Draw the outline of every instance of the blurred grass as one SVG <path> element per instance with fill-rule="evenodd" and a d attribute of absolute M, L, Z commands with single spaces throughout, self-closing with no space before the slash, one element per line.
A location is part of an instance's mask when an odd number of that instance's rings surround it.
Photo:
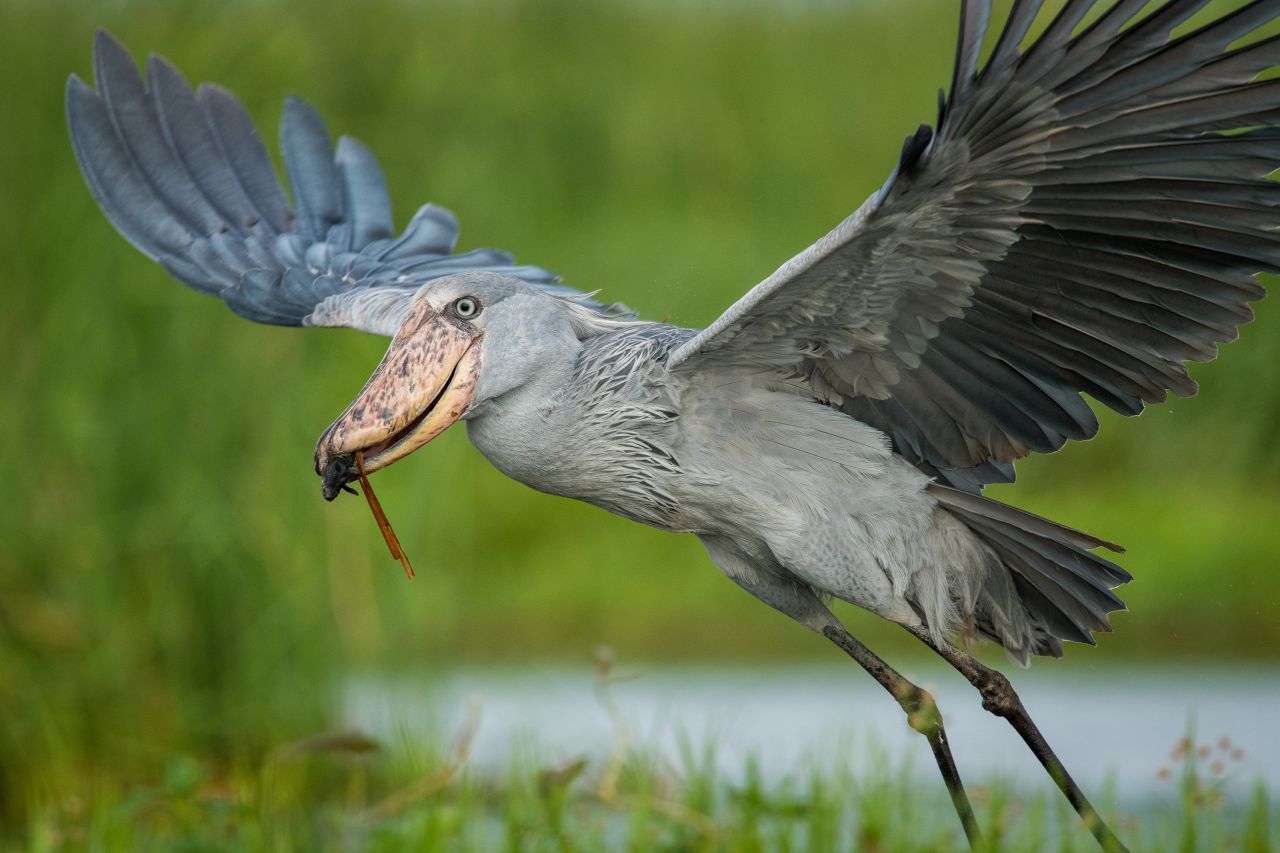
<path fill-rule="evenodd" d="M 92 28 L 106 25 L 137 54 L 164 52 L 195 81 L 214 79 L 237 91 L 272 141 L 283 95 L 296 91 L 320 108 L 334 133 L 355 133 L 381 156 L 402 223 L 420 201 L 435 200 L 459 213 L 465 246 L 498 245 L 650 315 L 697 326 L 852 210 L 888 174 L 905 133 L 933 115 L 936 87 L 949 79 L 955 8 L 946 0 L 905 3 L 476 2 L 229 0 L 225 2 L 0 0 L 0 114 L 8 119 L 0 157 L 0 233 L 7 238 L 0 432 L 10 448 L 9 489 L 0 524 L 0 820 L 100 777 L 124 786 L 188 748 L 223 764 L 325 726 L 330 688 L 346 671 L 416 662 L 571 657 L 604 640 L 633 658 L 771 658 L 833 654 L 826 645 L 750 599 L 717 573 L 693 538 L 666 536 L 583 505 L 539 495 L 501 477 L 455 432 L 379 478 L 380 495 L 420 573 L 407 587 L 359 501 L 322 502 L 310 463 L 314 438 L 362 384 L 386 342 L 352 332 L 305 332 L 247 325 L 216 302 L 183 289 L 119 238 L 92 204 L 66 143 L 61 96 L 68 71 L 89 77 Z M 1021 482 L 994 494 L 1130 546 L 1123 563 L 1137 576 L 1103 652 L 1071 648 L 1068 666 L 1137 655 L 1274 657 L 1280 644 L 1277 502 L 1280 497 L 1280 311 L 1269 304 L 1217 362 L 1192 368 L 1204 391 L 1133 420 L 1105 416 L 1101 438 L 1021 465 Z M 887 626 L 845 610 L 860 634 L 891 655 L 916 651 Z"/>
<path fill-rule="evenodd" d="M 832 743 L 824 755 L 772 782 L 765 781 L 753 756 L 746 756 L 740 770 L 727 773 L 711 745 L 696 750 L 687 744 L 671 759 L 634 745 L 607 692 L 607 675 L 600 696 L 615 723 L 615 745 L 605 756 L 587 753 L 552 761 L 533 744 L 515 753 L 504 779 L 472 773 L 467 766 L 470 744 L 480 722 L 475 708 L 445 751 L 417 742 L 382 744 L 354 731 L 335 731 L 291 742 L 259 759 L 220 770 L 187 754 L 173 757 L 153 782 L 121 789 L 114 777 L 89 792 L 40 804 L 22 841 L 32 853 L 65 849 L 120 850 L 506 850 L 752 851 L 775 850 L 947 851 L 968 849 L 951 807 L 930 769 L 892 761 L 874 739 Z M 1274 825 L 1280 813 L 1262 785 L 1237 778 L 1228 765 L 1229 740 L 1212 745 L 1189 736 L 1176 744 L 1155 792 L 1117 806 L 1113 789 L 1095 796 L 1105 819 L 1134 851 L 1239 851 L 1261 853 L 1274 849 Z M 977 853 L 1007 850 L 1093 850 L 1095 843 L 1069 806 L 1048 784 L 1025 786 L 994 777 L 968 786 L 984 839 Z M 861 774 L 848 770 L 857 757 L 869 759 Z"/>

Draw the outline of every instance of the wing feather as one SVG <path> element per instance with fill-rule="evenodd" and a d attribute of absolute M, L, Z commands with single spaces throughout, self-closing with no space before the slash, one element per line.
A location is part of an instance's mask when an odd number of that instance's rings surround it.
<path fill-rule="evenodd" d="M 1280 80 L 1263 77 L 1280 62 L 1280 37 L 1252 38 L 1280 15 L 1278 0 L 1255 0 L 1177 36 L 1173 33 L 1207 5 L 1207 0 L 1168 0 L 1147 12 L 1148 0 L 1116 0 L 1084 25 L 1099 0 L 1068 0 L 1040 35 L 1024 48 L 1043 3 L 1015 1 L 984 67 L 978 61 L 990 15 L 989 2 L 963 2 L 953 83 L 936 134 L 925 127 L 909 138 L 890 180 L 851 217 L 778 270 L 671 355 L 671 370 L 776 370 L 799 377 L 815 395 L 889 434 L 899 452 L 928 472 L 967 489 L 1011 475 L 1010 463 L 1031 451 L 1047 452 L 1096 433 L 1098 423 L 1081 393 L 1129 416 L 1173 393 L 1195 394 L 1185 362 L 1210 360 L 1253 314 L 1248 304 L 1264 295 L 1256 274 L 1280 270 L 1280 187 L 1267 178 L 1280 164 Z"/>
<path fill-rule="evenodd" d="M 231 93 L 208 83 L 193 91 L 181 73 L 165 59 L 150 57 L 146 83 L 123 46 L 103 30 L 94 41 L 95 90 L 73 75 L 66 93 L 68 122 L 77 160 L 94 197 L 113 224 L 135 246 L 193 289 L 221 297 L 237 314 L 258 322 L 298 326 L 340 325 L 390 335 L 407 302 L 425 281 L 465 270 L 496 270 L 563 294 L 576 295 L 589 308 L 611 314 L 625 312 L 625 306 L 605 306 L 557 283 L 557 277 L 541 267 L 516 264 L 510 254 L 489 248 L 453 255 L 459 227 L 452 213 L 436 205 L 422 205 L 402 234 L 395 235 L 389 192 L 375 157 L 363 144 L 344 136 L 335 150 L 320 114 L 298 98 L 287 98 L 281 128 L 283 162 L 297 209 L 291 209 L 264 145 L 249 116 Z"/>

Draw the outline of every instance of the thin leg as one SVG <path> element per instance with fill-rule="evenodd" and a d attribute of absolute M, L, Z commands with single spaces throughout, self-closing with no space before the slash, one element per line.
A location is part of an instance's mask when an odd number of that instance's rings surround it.
<path fill-rule="evenodd" d="M 1127 853 L 1127 848 L 1108 826 L 1067 771 L 1032 719 L 1009 681 L 1003 674 L 984 665 L 962 650 L 947 642 L 935 643 L 925 627 L 906 627 L 909 631 L 932 649 L 964 676 L 982 695 L 984 709 L 996 716 L 1006 719 L 1022 738 L 1069 801 L 1102 848 L 1109 853 Z"/>
<path fill-rule="evenodd" d="M 926 691 L 906 679 L 843 628 L 835 626 L 827 626 L 821 632 L 850 656 L 896 699 L 906 714 L 909 725 L 927 738 L 959 819 L 971 848 L 978 849 L 982 842 L 982 836 L 950 750 L 940 713 L 932 696 Z"/>
<path fill-rule="evenodd" d="M 748 554 L 735 540 L 701 533 L 699 537 L 713 560 L 729 578 L 758 599 L 832 641 L 849 655 L 894 697 L 907 714 L 909 724 L 928 738 L 931 748 L 971 847 L 976 849 L 982 844 L 982 837 L 948 745 L 940 714 L 932 697 L 925 691 L 908 681 L 852 636 L 819 599 L 812 588 L 760 553 Z"/>

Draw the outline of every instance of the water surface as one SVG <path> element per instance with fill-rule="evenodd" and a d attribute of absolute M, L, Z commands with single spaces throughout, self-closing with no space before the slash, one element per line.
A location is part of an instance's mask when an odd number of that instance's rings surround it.
<path fill-rule="evenodd" d="M 657 665 L 631 671 L 632 677 L 613 682 L 608 690 L 632 743 L 659 752 L 679 769 L 682 743 L 699 753 L 710 744 L 718 770 L 732 779 L 743 777 L 747 757 L 753 755 L 766 782 L 806 778 L 812 770 L 846 762 L 857 772 L 875 772 L 886 756 L 893 762 L 909 761 L 919 773 L 933 767 L 925 742 L 906 726 L 899 708 L 870 679 L 848 666 L 678 667 Z M 1111 781 L 1122 799 L 1172 795 L 1175 787 L 1161 769 L 1178 770 L 1170 754 L 1191 725 L 1209 753 L 1201 763 L 1207 771 L 1218 762 L 1231 790 L 1243 793 L 1258 778 L 1274 793 L 1280 789 L 1280 667 L 1217 667 L 1067 668 L 1048 664 L 1010 675 L 1036 721 L 1078 781 L 1091 792 Z M 469 764 L 480 773 L 503 774 L 516 751 L 533 746 L 541 759 L 552 763 L 580 757 L 603 763 L 617 742 L 618 727 L 597 692 L 598 683 L 589 667 L 526 669 L 468 669 L 444 674 L 353 680 L 343 696 L 345 723 L 384 738 L 446 739 L 477 706 L 481 717 Z M 975 690 L 951 671 L 917 669 L 908 673 L 937 696 L 962 776 L 976 782 L 999 775 L 1019 783 L 1048 784 L 1042 770 L 1010 727 L 982 711 Z"/>

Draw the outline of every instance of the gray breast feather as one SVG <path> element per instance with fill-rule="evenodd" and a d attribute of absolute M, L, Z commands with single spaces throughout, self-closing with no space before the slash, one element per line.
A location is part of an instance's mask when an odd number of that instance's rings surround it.
<path fill-rule="evenodd" d="M 671 350 L 696 332 L 666 324 L 637 322 L 616 325 L 612 330 L 583 339 L 571 380 L 565 384 L 554 404 L 563 422 L 561 429 L 572 440 L 558 449 L 554 470 L 564 492 L 628 518 L 666 529 L 681 529 L 681 507 L 674 486 L 683 478 L 681 462 L 675 448 L 680 408 L 673 394 L 675 387 L 661 380 L 667 375 L 664 366 Z"/>

